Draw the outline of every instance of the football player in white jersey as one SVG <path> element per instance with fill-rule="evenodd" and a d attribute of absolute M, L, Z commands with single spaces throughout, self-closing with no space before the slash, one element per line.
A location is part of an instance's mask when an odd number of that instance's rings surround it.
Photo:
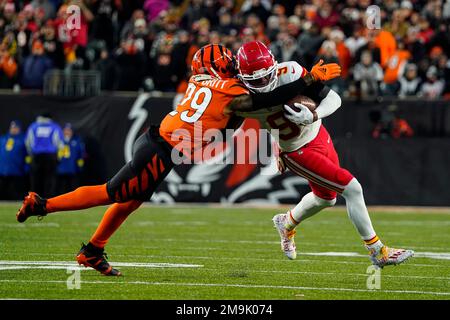
<path fill-rule="evenodd" d="M 281 171 L 287 168 L 308 180 L 312 191 L 304 196 L 298 205 L 286 213 L 274 215 L 273 221 L 281 239 L 281 248 L 289 259 L 296 259 L 296 248 L 294 240 L 296 226 L 323 209 L 335 205 L 337 193 L 344 197 L 349 217 L 358 231 L 368 250 L 372 263 L 380 267 L 400 264 L 413 255 L 414 251 L 388 247 L 383 244 L 374 230 L 364 200 L 362 187 L 356 178 L 348 171 L 340 166 L 338 157 L 328 132 L 320 121 L 335 112 L 341 105 L 340 96 L 324 84 L 316 82 L 303 94 L 316 102 L 317 107 L 314 111 L 298 102 L 292 106 L 283 105 L 237 115 L 258 119 L 264 129 L 277 129 L 277 134 L 273 136 L 277 141 L 281 151 L 279 159 Z M 277 63 L 269 49 L 260 41 L 253 41 L 244 44 L 237 52 L 237 60 L 238 76 L 249 89 L 255 92 L 268 92 L 302 77 L 308 72 L 295 61 Z"/>

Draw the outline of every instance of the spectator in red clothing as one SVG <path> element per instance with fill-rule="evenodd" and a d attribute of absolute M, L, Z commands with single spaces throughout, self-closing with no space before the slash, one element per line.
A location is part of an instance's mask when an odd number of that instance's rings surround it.
<path fill-rule="evenodd" d="M 431 39 L 434 34 L 434 30 L 431 27 L 429 21 L 428 22 L 425 18 L 421 17 L 419 23 L 419 30 L 420 30 L 417 36 L 420 41 L 424 44 L 427 44 Z"/>
<path fill-rule="evenodd" d="M 327 27 L 331 27 L 335 26 L 338 22 L 339 18 L 339 14 L 335 11 L 333 9 L 332 5 L 328 2 L 324 2 L 322 6 L 320 7 L 319 8 L 315 17 L 314 22 L 321 28 Z"/>
<path fill-rule="evenodd" d="M 450 56 L 449 1 L 432 1 L 390 0 L 383 1 L 359 0 L 334 1 L 328 0 L 297 1 L 253 0 L 189 0 L 140 0 L 136 1 L 110 0 L 0 0 L 0 42 L 7 46 L 8 53 L 17 63 L 20 70 L 24 60 L 30 53 L 31 43 L 40 38 L 50 58 L 59 68 L 94 68 L 100 59 L 100 53 L 106 47 L 110 55 L 130 39 L 143 55 L 142 67 L 148 80 L 150 65 L 160 58 L 160 62 L 175 61 L 175 68 L 162 68 L 170 73 L 167 78 L 175 79 L 173 89 L 187 76 L 186 68 L 182 68 L 183 61 L 189 61 L 197 48 L 209 42 L 221 43 L 235 50 L 245 41 L 257 39 L 266 43 L 275 42 L 286 33 L 297 40 L 297 50 L 290 45 L 284 48 L 286 56 L 294 57 L 293 52 L 298 51 L 301 60 L 307 69 L 311 67 L 323 42 L 328 39 L 335 43 L 337 56 L 343 68 L 343 76 L 351 72 L 364 50 L 369 50 L 374 61 L 382 63 L 385 70 L 390 57 L 395 51 L 396 43 L 405 43 L 405 49 L 411 53 L 411 61 L 418 66 L 418 76 L 423 79 L 429 67 L 433 65 L 438 67 L 439 75 L 446 82 L 445 87 L 449 87 L 447 76 L 441 76 L 443 62 L 427 55 L 433 47 L 440 46 L 446 57 Z M 167 36 L 172 37 L 175 48 L 178 42 L 178 31 L 184 31 L 188 40 L 183 45 L 183 49 L 171 54 L 169 59 L 159 53 Z M 386 30 L 369 30 L 366 25 L 366 8 L 373 3 L 380 7 L 381 24 Z M 79 28 L 68 30 L 66 9 L 72 4 L 79 5 L 82 14 Z M 54 23 L 56 34 L 56 43 L 62 42 L 64 50 L 64 62 L 58 61 L 60 55 L 53 55 L 54 41 L 48 26 L 53 18 L 52 9 L 57 13 Z M 342 30 L 338 37 L 332 37 L 337 29 Z M 110 58 L 102 61 L 109 69 Z M 154 86 L 144 85 L 147 90 Z"/>
<path fill-rule="evenodd" d="M 85 51 L 88 41 L 88 25 L 94 18 L 92 13 L 84 4 L 81 0 L 72 0 L 66 5 L 61 6 L 58 12 L 57 18 L 55 21 L 55 25 L 59 39 L 63 44 L 66 60 L 68 64 L 77 68 L 86 68 L 89 66 L 85 55 Z M 78 26 L 68 23 L 68 19 L 71 17 L 67 12 L 68 5 L 73 5 L 71 4 L 80 6 L 81 12 L 81 16 L 79 20 L 80 24 Z"/>
<path fill-rule="evenodd" d="M 414 135 L 414 131 L 407 121 L 407 120 L 400 117 L 397 113 L 397 105 L 390 105 L 387 109 L 373 113 L 372 117 L 375 123 L 374 128 L 372 132 L 372 137 L 377 139 L 380 138 L 385 139 L 389 137 L 396 139 L 404 137 L 411 137 Z"/>
<path fill-rule="evenodd" d="M 406 120 L 398 117 L 397 115 L 393 120 L 392 125 L 391 136 L 396 139 L 403 137 L 411 137 L 414 135 L 414 131 Z"/>
<path fill-rule="evenodd" d="M 34 19 L 34 9 L 32 5 L 30 4 L 26 4 L 22 12 L 24 13 L 25 18 L 27 22 L 27 26 L 26 29 L 30 32 L 34 32 L 38 29 L 38 25 L 36 23 Z"/>

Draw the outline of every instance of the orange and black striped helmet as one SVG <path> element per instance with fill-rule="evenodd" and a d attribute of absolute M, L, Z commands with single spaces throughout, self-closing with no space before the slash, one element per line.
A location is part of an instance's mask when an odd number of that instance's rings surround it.
<path fill-rule="evenodd" d="M 235 67 L 235 60 L 233 55 L 231 51 L 224 46 L 219 44 L 210 44 L 202 47 L 194 54 L 191 67 L 193 75 L 200 74 L 206 74 L 223 79 L 226 78 L 230 78 L 234 77 L 237 73 Z"/>

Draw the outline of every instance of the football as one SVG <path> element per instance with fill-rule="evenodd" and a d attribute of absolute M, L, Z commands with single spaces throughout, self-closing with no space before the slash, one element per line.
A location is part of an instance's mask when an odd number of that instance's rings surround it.
<path fill-rule="evenodd" d="M 306 96 L 303 95 L 299 95 L 293 98 L 294 99 L 289 100 L 287 104 L 293 108 L 294 110 L 295 108 L 294 103 L 300 103 L 307 107 L 309 110 L 314 111 L 317 107 L 317 103 L 312 99 Z"/>

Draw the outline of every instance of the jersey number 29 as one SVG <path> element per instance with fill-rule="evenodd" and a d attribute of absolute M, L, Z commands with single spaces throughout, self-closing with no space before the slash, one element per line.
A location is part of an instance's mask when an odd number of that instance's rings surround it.
<path fill-rule="evenodd" d="M 183 105 L 191 99 L 190 107 L 196 111 L 193 114 L 189 115 L 191 110 L 186 110 L 180 113 L 180 119 L 185 122 L 189 123 L 193 123 L 199 120 L 199 119 L 203 114 L 211 101 L 212 97 L 212 93 L 210 89 L 206 87 L 202 87 L 195 92 L 196 86 L 190 82 L 186 91 L 186 95 L 184 99 L 180 103 L 180 105 Z M 169 113 L 172 116 L 176 115 L 179 112 L 175 110 Z"/>

